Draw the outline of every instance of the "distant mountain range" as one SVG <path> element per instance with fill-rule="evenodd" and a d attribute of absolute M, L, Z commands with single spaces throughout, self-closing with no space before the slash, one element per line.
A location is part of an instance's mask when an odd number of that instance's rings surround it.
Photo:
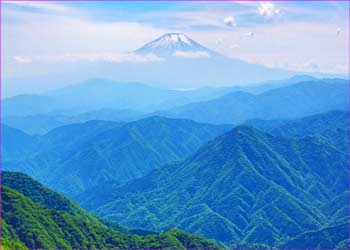
<path fill-rule="evenodd" d="M 217 245 L 205 239 L 185 232 L 177 229 L 172 229 L 162 233 L 149 232 L 140 230 L 141 234 L 136 234 L 137 230 L 128 229 L 89 214 L 73 202 L 60 194 L 48 189 L 36 181 L 25 175 L 20 173 L 8 172 L 2 172 L 2 198 L 1 202 L 2 212 L 2 249 L 6 250 L 45 249 L 131 249 L 161 249 L 165 248 L 188 249 L 196 248 L 207 249 L 220 249 Z"/>
<path fill-rule="evenodd" d="M 332 112 L 287 123 L 275 131 L 279 135 L 274 136 L 248 126 L 239 126 L 207 143 L 181 163 L 167 165 L 153 171 L 144 177 L 124 184 L 116 183 L 108 183 L 87 191 L 76 198 L 84 207 L 96 214 L 132 227 L 140 227 L 151 230 L 156 230 L 177 227 L 213 239 L 227 246 L 236 247 L 248 246 L 253 243 L 259 246 L 285 246 L 289 248 L 303 247 L 316 248 L 332 248 L 345 243 L 348 236 L 348 205 L 347 201 L 349 184 L 348 155 L 346 151 L 349 125 L 346 112 Z"/>
<path fill-rule="evenodd" d="M 102 108 L 104 109 L 95 110 L 91 111 L 72 115 L 64 113 L 63 114 L 59 114 L 52 112 L 42 114 L 30 115 L 21 116 L 21 115 L 3 117 L 2 122 L 6 124 L 11 127 L 19 129 L 31 135 L 41 135 L 45 134 L 51 130 L 62 126 L 71 124 L 76 123 L 82 123 L 87 122 L 93 120 L 112 121 L 119 122 L 124 122 L 136 120 L 144 116 L 144 114 L 136 111 L 124 109 L 116 109 Z"/>
<path fill-rule="evenodd" d="M 187 118 L 212 123 L 240 123 L 246 120 L 259 118 L 268 119 L 284 119 L 300 117 L 335 109 L 344 109 L 348 100 L 346 93 L 348 81 L 339 79 L 318 79 L 307 76 L 296 76 L 292 78 L 279 81 L 270 81 L 243 87 L 205 88 L 185 91 L 160 89 L 141 84 L 132 83 L 128 84 L 99 79 L 92 80 L 41 95 L 24 95 L 2 100 L 3 110 L 2 122 L 14 128 L 20 129 L 30 134 L 43 134 L 59 126 L 91 120 L 132 121 L 149 116 L 159 115 L 177 118 Z"/>
<path fill-rule="evenodd" d="M 348 80 L 332 79 L 325 80 L 308 81 L 270 90 L 259 94 L 253 94 L 245 92 L 233 92 L 218 98 L 207 101 L 188 104 L 183 106 L 173 108 L 167 111 L 161 112 L 159 114 L 171 117 L 191 119 L 200 122 L 206 122 L 218 124 L 227 123 L 235 124 L 243 122 L 250 119 L 291 119 L 315 114 L 336 109 L 343 110 L 347 110 L 349 101 L 348 88 L 349 84 Z"/>
<path fill-rule="evenodd" d="M 217 87 L 210 87 L 188 90 L 176 90 L 157 88 L 144 84 L 133 82 L 126 83 L 103 79 L 92 79 L 66 87 L 52 91 L 46 92 L 40 95 L 21 95 L 3 99 L 3 107 L 4 117 L 19 116 L 28 116 L 49 114 L 58 115 L 64 115 L 68 116 L 79 113 L 93 112 L 102 109 L 123 110 L 127 109 L 139 112 L 152 112 L 158 110 L 162 110 L 198 101 L 204 101 L 219 97 L 234 91 L 244 91 L 250 93 L 257 93 L 278 87 L 283 87 L 295 83 L 308 80 L 318 80 L 309 76 L 294 76 L 293 78 L 276 81 L 257 82 L 247 86 Z"/>
<path fill-rule="evenodd" d="M 202 124 L 187 120 L 172 119 L 160 117 L 152 117 L 128 123 L 121 123 L 102 121 L 91 121 L 81 124 L 68 125 L 57 128 L 42 136 L 30 136 L 18 130 L 3 126 L 3 169 L 14 170 L 27 173 L 59 191 L 72 196 L 76 195 L 92 186 L 97 185 L 105 181 L 115 181 L 120 182 L 143 176 L 151 170 L 168 162 L 181 160 L 193 153 L 205 142 L 230 129 L 233 126 Z"/>

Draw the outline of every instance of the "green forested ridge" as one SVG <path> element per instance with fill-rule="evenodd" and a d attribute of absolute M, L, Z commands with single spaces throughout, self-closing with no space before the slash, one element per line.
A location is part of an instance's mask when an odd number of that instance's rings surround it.
<path fill-rule="evenodd" d="M 17 172 L 2 171 L 2 184 L 15 190 L 23 194 L 35 202 L 47 208 L 62 211 L 74 216 L 79 216 L 84 218 L 94 223 L 98 222 L 116 230 L 125 233 L 133 233 L 142 235 L 151 234 L 155 232 L 140 229 L 133 229 L 124 227 L 112 221 L 107 220 L 103 218 L 99 218 L 88 213 L 71 200 L 63 195 L 48 188 L 43 185 L 37 181 L 25 174 Z"/>
<path fill-rule="evenodd" d="M 297 120 L 264 122 L 263 132 L 248 126 L 241 126 L 207 143 L 183 162 L 169 163 L 142 178 L 132 180 L 125 184 L 117 181 L 101 179 L 98 185 L 78 196 L 76 200 L 89 210 L 114 222 L 92 216 L 68 199 L 20 173 L 3 173 L 3 185 L 23 194 L 38 206 L 27 214 L 21 210 L 15 215 L 24 220 L 34 211 L 51 210 L 49 217 L 55 215 L 58 221 L 46 218 L 48 214 L 43 211 L 36 215 L 31 223 L 40 230 L 47 227 L 39 223 L 48 221 L 49 229 L 64 226 L 70 232 L 79 233 L 80 244 L 98 244 L 103 248 L 106 239 L 100 235 L 114 236 L 118 232 L 118 244 L 129 244 L 120 246 L 146 246 L 146 244 L 157 244 L 177 246 L 172 235 L 163 242 L 155 236 L 154 232 L 176 227 L 215 240 L 223 245 L 242 248 L 251 247 L 317 247 L 321 248 L 338 247 L 346 248 L 348 242 L 348 171 L 347 167 L 348 131 L 347 112 L 335 111 Z M 48 151 L 42 154 L 40 147 L 46 142 L 35 137 L 34 147 L 28 148 L 33 151 L 37 150 L 41 155 L 33 158 L 26 167 L 35 169 L 40 173 L 65 176 L 48 163 L 52 155 L 63 162 L 68 161 L 71 155 L 70 151 L 80 150 L 86 139 L 106 142 L 110 137 L 117 141 L 126 139 L 133 146 L 134 140 L 143 145 L 145 141 L 151 141 L 153 146 L 165 154 L 164 147 L 170 145 L 174 152 L 179 149 L 186 149 L 186 142 L 177 140 L 177 135 L 187 136 L 195 131 L 197 136 L 203 140 L 208 134 L 213 137 L 229 127 L 202 124 L 193 126 L 192 122 L 183 120 L 175 125 L 168 125 L 170 119 L 155 117 L 127 124 L 119 124 L 96 121 L 74 127 L 66 126 L 53 131 L 46 138 Z M 21 240 L 10 222 L 4 220 L 5 242 L 11 250 L 14 246 L 19 249 L 30 244 Z M 167 137 L 172 144 L 155 145 L 170 131 L 176 129 L 172 137 Z M 51 244 L 56 240 L 63 243 L 67 241 L 50 236 L 50 241 L 45 235 L 45 244 Z M 120 243 L 119 239 L 124 239 L 125 234 L 135 236 L 138 242 L 126 240 Z M 77 232 L 72 229 L 76 225 L 84 225 L 89 230 Z M 92 231 L 96 233 L 98 241 L 91 241 L 87 235 Z M 29 238 L 34 239 L 33 231 L 22 231 Z M 75 178 L 64 180 L 66 184 L 74 183 Z M 60 155 L 56 155 L 61 146 L 66 148 Z M 78 155 L 83 159 L 91 153 L 87 150 L 85 154 Z M 190 145 L 201 145 L 195 139 Z M 146 133 L 148 128 L 154 128 L 153 133 Z M 24 142 L 29 141 L 27 136 L 21 136 Z M 39 163 L 43 163 L 44 169 L 39 168 Z M 21 221 L 18 225 L 26 224 L 26 221 Z M 89 176 L 79 175 L 87 180 Z M 25 218 L 20 217 L 21 212 L 25 214 Z M 125 226 L 137 228 L 143 229 L 129 229 Z M 186 239 L 182 232 L 181 239 Z M 75 243 L 69 240 L 68 245 Z M 72 171 L 73 167 L 64 171 Z M 104 232 L 105 228 L 112 231 Z M 104 130 L 105 125 L 110 129 Z M 42 235 L 52 234 L 47 232 Z M 17 211 L 11 207 L 11 211 Z"/>
<path fill-rule="evenodd" d="M 95 121 L 77 125 L 71 125 L 58 128 L 39 138 L 39 146 L 29 154 L 18 161 L 6 159 L 2 169 L 14 171 L 24 172 L 43 182 L 47 185 L 71 197 L 105 181 L 124 181 L 143 176 L 151 170 L 170 161 L 181 160 L 195 151 L 205 142 L 224 132 L 229 130 L 232 126 L 220 125 L 213 125 L 197 123 L 189 120 L 171 119 L 159 117 L 152 117 L 121 125 L 120 123 Z M 2 146 L 7 149 L 7 143 Z"/>
<path fill-rule="evenodd" d="M 293 120 L 272 121 L 264 120 L 253 120 L 246 123 L 276 136 L 293 137 L 302 137 L 310 135 L 317 137 L 324 140 L 343 151 L 347 151 L 349 147 L 349 131 L 350 126 L 349 121 L 349 117 L 350 113 L 347 111 L 331 111 L 329 112 L 323 113 L 299 119 Z"/>
<path fill-rule="evenodd" d="M 97 220 L 94 216 L 90 215 L 68 199 L 63 196 L 56 197 L 58 194 L 48 189 L 41 192 L 44 187 L 27 176 L 17 173 L 5 172 L 4 178 L 8 184 L 16 179 L 16 183 L 12 185 L 16 190 L 5 185 L 2 186 L 2 215 L 3 243 L 4 249 L 25 249 L 29 248 L 60 249 L 70 249 L 74 248 L 87 249 L 138 248 L 176 248 L 180 249 L 199 248 L 219 248 L 214 243 L 202 238 L 177 229 L 168 230 L 160 234 L 148 234 L 144 236 L 128 233 L 123 233 L 108 227 Z M 57 201 L 62 200 L 57 204 L 63 204 L 62 208 L 54 203 L 54 209 L 51 203 L 53 200 Z M 34 191 L 33 188 L 39 188 L 39 193 Z M 67 207 L 66 203 L 70 203 Z"/>
<path fill-rule="evenodd" d="M 274 135 L 287 136 L 303 136 L 313 134 L 318 134 L 323 133 L 327 130 L 338 129 L 346 129 L 349 125 L 348 121 L 349 113 L 350 112 L 346 111 L 335 110 L 310 116 L 298 119 L 288 120 L 251 120 L 244 123 L 244 124 L 249 125 L 270 133 Z"/>
<path fill-rule="evenodd" d="M 40 183 L 28 176 L 22 173 L 14 172 L 2 171 L 2 185 L 6 186 L 13 189 L 22 194 L 36 203 L 50 209 L 59 210 L 67 213 L 73 215 L 78 215 L 83 217 L 87 217 L 88 213 L 72 201 L 71 200 L 56 192 L 49 189 Z"/>
<path fill-rule="evenodd" d="M 350 248 L 349 239 L 345 238 L 344 239 L 344 235 L 348 235 L 349 231 L 349 223 L 345 223 L 340 225 L 330 227 L 326 227 L 319 230 L 315 231 L 306 232 L 290 240 L 286 243 L 281 245 L 282 248 L 301 248 L 299 249 L 308 248 L 319 248 L 330 249 L 335 248 L 348 249 Z"/>
<path fill-rule="evenodd" d="M 248 126 L 241 126 L 211 141 L 202 147 L 194 154 L 181 163 L 156 170 L 144 177 L 121 185 L 110 183 L 80 195 L 77 199 L 83 206 L 92 212 L 131 227 L 140 227 L 153 230 L 171 227 L 177 227 L 209 238 L 230 246 L 238 246 L 254 244 L 263 244 L 273 246 L 278 246 L 308 231 L 318 231 L 322 228 L 348 224 L 348 208 L 346 192 L 348 187 L 347 151 L 341 150 L 347 146 L 347 141 L 330 139 L 327 135 L 336 133 L 341 138 L 347 138 L 347 124 L 340 121 L 339 125 L 314 135 L 306 133 L 299 137 L 284 137 L 270 135 Z M 320 242 L 318 247 L 335 246 L 348 238 L 348 233 L 344 230 L 336 237 L 329 237 L 334 241 Z M 108 189 L 110 195 L 100 195 Z M 317 244 L 310 241 L 310 245 Z"/>

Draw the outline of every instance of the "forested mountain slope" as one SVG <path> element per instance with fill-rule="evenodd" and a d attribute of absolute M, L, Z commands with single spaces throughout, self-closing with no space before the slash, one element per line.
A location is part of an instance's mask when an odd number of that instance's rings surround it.
<path fill-rule="evenodd" d="M 345 197 L 348 186 L 347 152 L 343 150 L 347 142 L 343 140 L 328 140 L 326 135 L 333 129 L 326 130 L 325 134 L 307 135 L 300 137 L 288 137 L 274 136 L 247 126 L 241 126 L 209 142 L 180 164 L 167 165 L 150 173 L 146 176 L 123 185 L 108 183 L 81 195 L 77 199 L 83 206 L 92 212 L 132 227 L 140 227 L 154 230 L 175 226 L 204 236 L 230 246 L 236 246 L 247 243 L 255 243 L 277 246 L 289 239 L 309 231 L 316 231 L 326 226 L 335 226 L 343 224 L 348 220 L 348 206 Z M 342 137 L 347 138 L 347 130 L 335 128 Z M 342 234 L 339 238 L 346 239 L 347 234 Z M 108 189 L 108 195 L 103 194 Z M 333 242 L 335 246 L 339 242 Z"/>
<path fill-rule="evenodd" d="M 66 249 L 79 248 L 77 249 L 114 248 L 173 248 L 178 249 L 201 248 L 208 248 L 213 249 L 218 248 L 218 246 L 203 238 L 189 234 L 180 230 L 172 229 L 160 234 L 151 234 L 143 236 L 135 234 L 125 234 L 106 226 L 99 222 L 97 218 L 89 214 L 68 199 L 46 188 L 29 177 L 19 173 L 4 172 L 4 183 L 6 184 L 2 186 L 2 215 L 3 243 L 4 249 Z M 6 185 L 11 183 L 11 188 Z"/>

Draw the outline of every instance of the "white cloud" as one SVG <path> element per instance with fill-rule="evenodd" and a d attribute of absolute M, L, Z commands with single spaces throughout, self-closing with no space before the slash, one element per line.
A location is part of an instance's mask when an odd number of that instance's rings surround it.
<path fill-rule="evenodd" d="M 258 14 L 267 19 L 270 19 L 280 14 L 280 9 L 277 8 L 273 3 L 269 2 L 261 2 L 258 8 Z"/>
<path fill-rule="evenodd" d="M 53 12 L 67 12 L 71 10 L 72 9 L 62 4 L 51 3 L 45 2 L 24 1 L 5 1 L 2 3 L 8 4 L 15 5 L 23 7 L 27 7 L 41 10 Z"/>
<path fill-rule="evenodd" d="M 238 44 L 232 44 L 228 47 L 231 49 L 240 48 L 240 45 Z"/>
<path fill-rule="evenodd" d="M 18 56 L 14 56 L 13 58 L 16 62 L 21 63 L 31 63 L 33 60 L 29 57 Z"/>
<path fill-rule="evenodd" d="M 236 24 L 235 20 L 233 16 L 229 16 L 225 18 L 224 21 L 225 25 L 231 27 L 237 26 L 236 25 Z"/>
<path fill-rule="evenodd" d="M 56 55 L 34 56 L 15 56 L 14 59 L 17 63 L 25 63 L 42 62 L 46 62 L 50 63 L 55 62 L 88 62 L 92 63 L 97 62 L 111 62 L 115 63 L 126 62 L 140 63 L 158 61 L 164 60 L 163 59 L 155 55 L 150 54 L 146 55 L 140 55 L 132 53 L 119 54 L 117 53 L 87 53 L 85 54 L 70 54 Z"/>
<path fill-rule="evenodd" d="M 177 57 L 190 58 L 209 58 L 210 56 L 210 54 L 204 51 L 187 52 L 183 51 L 177 51 L 173 53 L 173 56 Z"/>
<path fill-rule="evenodd" d="M 309 71 L 318 71 L 320 68 L 320 66 L 315 59 L 311 59 L 311 60 L 305 62 L 300 64 L 296 66 L 300 69 L 298 70 Z"/>
<path fill-rule="evenodd" d="M 274 22 L 254 27 L 237 27 L 236 32 L 220 31 L 213 31 L 209 32 L 205 31 L 191 32 L 189 36 L 210 48 L 214 48 L 220 53 L 227 56 L 240 59 L 254 63 L 258 63 L 270 67 L 276 67 L 291 70 L 299 70 L 312 72 L 316 71 L 321 73 L 340 74 L 346 74 L 349 70 L 349 27 L 346 20 L 341 19 L 341 21 L 325 23 L 313 21 L 303 22 L 299 21 L 289 22 Z M 223 38 L 225 46 L 217 46 L 217 38 Z M 240 49 L 230 49 L 230 44 L 240 44 Z M 341 33 L 339 37 L 336 36 L 337 28 L 341 28 Z M 346 65 L 336 67 L 334 65 Z M 313 58 L 312 62 L 309 58 Z"/>

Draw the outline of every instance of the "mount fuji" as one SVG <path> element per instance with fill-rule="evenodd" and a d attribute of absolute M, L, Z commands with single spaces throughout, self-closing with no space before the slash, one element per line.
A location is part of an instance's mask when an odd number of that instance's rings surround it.
<path fill-rule="evenodd" d="M 294 72 L 281 69 L 271 68 L 262 65 L 250 63 L 239 59 L 228 57 L 202 45 L 185 34 L 179 33 L 167 33 L 153 40 L 137 49 L 125 54 L 125 57 L 134 60 L 108 61 L 90 61 L 73 68 L 62 69 L 61 74 L 49 75 L 44 75 L 39 77 L 15 79 L 4 86 L 15 86 L 20 89 L 27 85 L 36 86 L 40 89 L 49 82 L 51 86 L 59 85 L 63 82 L 80 82 L 90 79 L 111 79 L 118 82 L 137 82 L 168 89 L 194 89 L 204 87 L 210 87 L 231 86 L 255 84 L 266 81 L 286 79 L 298 75 L 306 74 L 303 72 Z M 324 75 L 307 73 L 308 75 L 316 77 L 331 77 Z M 24 82 L 28 84 L 21 84 Z"/>
<path fill-rule="evenodd" d="M 141 65 L 130 64 L 127 70 L 121 73 L 119 77 L 131 71 L 133 72 L 128 80 L 155 83 L 164 86 L 169 86 L 181 88 L 194 88 L 204 86 L 216 85 L 216 86 L 249 84 L 269 80 L 277 80 L 291 77 L 297 73 L 279 69 L 269 68 L 261 65 L 249 63 L 242 60 L 227 57 L 204 46 L 182 33 L 167 33 L 146 44 L 133 52 L 134 54 L 142 56 L 155 56 L 161 59 L 158 61 L 148 62 Z"/>
<path fill-rule="evenodd" d="M 217 53 L 205 47 L 194 41 L 184 34 L 180 33 L 168 33 L 148 43 L 142 47 L 135 51 L 135 53 L 140 55 L 151 54 L 163 57 L 167 57 L 171 56 L 178 57 L 190 57 L 195 58 L 217 56 Z"/>

